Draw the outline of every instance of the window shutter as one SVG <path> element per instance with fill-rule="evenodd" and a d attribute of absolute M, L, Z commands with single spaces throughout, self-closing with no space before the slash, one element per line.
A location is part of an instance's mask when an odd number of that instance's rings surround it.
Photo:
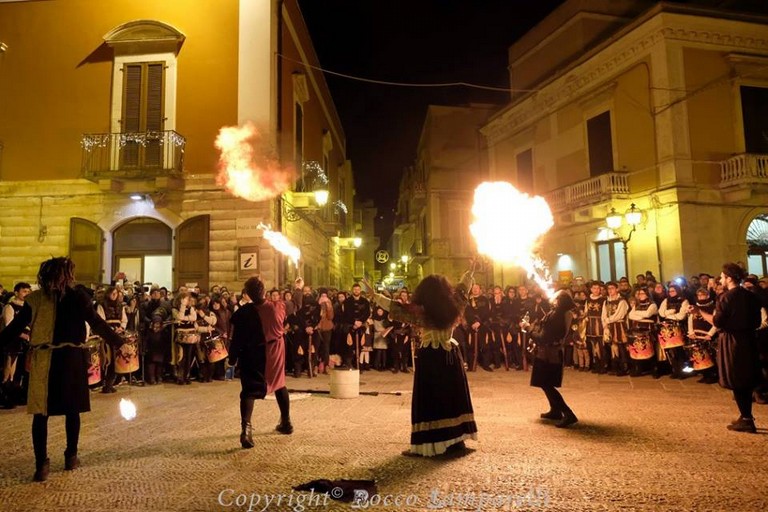
<path fill-rule="evenodd" d="M 146 131 L 163 131 L 163 91 L 164 65 L 160 63 L 156 63 L 147 65 L 147 89 L 146 112 Z"/>
<path fill-rule="evenodd" d="M 71 218 L 70 225 L 69 256 L 75 264 L 75 274 L 78 282 L 87 285 L 102 282 L 102 259 L 103 233 L 99 226 L 92 222 L 81 218 Z"/>
<path fill-rule="evenodd" d="M 141 130 L 140 121 L 141 123 L 141 98 L 142 64 L 126 64 L 124 67 L 124 97 L 122 127 L 122 132 L 137 132 Z"/>
<path fill-rule="evenodd" d="M 174 289 L 189 282 L 196 282 L 202 290 L 208 290 L 209 278 L 209 233 L 210 215 L 200 215 L 187 220 L 178 227 L 176 231 Z"/>

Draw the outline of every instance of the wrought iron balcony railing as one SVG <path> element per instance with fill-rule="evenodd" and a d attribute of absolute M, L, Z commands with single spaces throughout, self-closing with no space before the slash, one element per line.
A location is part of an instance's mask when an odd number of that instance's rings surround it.
<path fill-rule="evenodd" d="M 182 173 L 185 144 L 185 138 L 175 131 L 162 131 L 84 134 L 81 140 L 82 154 L 81 169 L 84 177 L 88 179 L 110 178 L 141 179 L 165 176 L 178 176 Z"/>
<path fill-rule="evenodd" d="M 730 158 L 720 163 L 721 171 L 721 181 L 720 186 L 724 188 L 741 185 L 760 184 L 768 184 L 768 155 L 764 154 L 753 154 L 745 153 Z"/>
<path fill-rule="evenodd" d="M 617 196 L 628 195 L 630 191 L 628 174 L 612 172 L 604 174 L 557 189 L 545 195 L 545 199 L 553 212 L 559 212 L 569 209 L 588 205 L 611 199 Z"/>

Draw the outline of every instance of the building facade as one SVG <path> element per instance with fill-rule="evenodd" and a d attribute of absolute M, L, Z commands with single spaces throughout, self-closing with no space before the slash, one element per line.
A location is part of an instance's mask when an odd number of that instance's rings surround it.
<path fill-rule="evenodd" d="M 542 243 L 541 254 L 564 281 L 578 275 L 609 280 L 651 271 L 663 280 L 706 272 L 717 274 L 725 261 L 742 261 L 756 274 L 766 274 L 768 194 L 768 114 L 768 16 L 665 2 L 632 1 L 568 0 L 509 49 L 512 101 L 485 125 L 491 179 L 509 180 L 524 191 L 544 196 L 554 213 L 555 225 Z M 614 212 L 619 225 L 609 228 L 605 220 Z M 497 265 L 494 281 L 502 283 L 504 270 Z"/>
<path fill-rule="evenodd" d="M 413 166 L 406 170 L 401 181 L 395 228 L 391 245 L 394 265 L 390 270 L 393 279 L 401 276 L 407 285 L 414 286 L 426 275 L 437 273 L 455 278 L 461 276 L 477 249 L 469 230 L 474 189 L 487 178 L 484 141 L 480 129 L 499 106 L 480 104 L 466 106 L 429 106 L 416 152 L 417 157 Z M 477 274 L 481 280 L 482 271 Z"/>
<path fill-rule="evenodd" d="M 0 165 L 0 244 L 3 248 L 0 273 L 5 281 L 34 280 L 39 262 L 53 255 L 70 255 L 76 262 L 78 279 L 84 283 L 108 282 L 119 271 L 129 279 L 172 287 L 196 282 L 203 290 L 216 283 L 237 291 L 246 277 L 259 274 L 269 286 L 280 285 L 302 274 L 309 284 L 342 284 L 342 275 L 351 275 L 355 260 L 339 257 L 335 248 L 352 230 L 354 186 L 344 132 L 323 75 L 309 67 L 319 65 L 296 0 L 196 0 L 159 2 L 150 0 L 114 0 L 107 10 L 99 0 L 73 0 L 66 2 L 23 1 L 0 4 L 0 139 L 2 146 Z M 262 134 L 255 151 L 297 171 L 297 180 L 292 189 L 273 199 L 254 202 L 233 196 L 217 181 L 219 152 L 213 145 L 221 127 L 242 125 L 251 121 Z M 260 222 L 282 232 L 303 251 L 298 269 L 264 240 Z M 313 203 L 313 192 L 320 187 L 330 193 L 325 207 Z"/>

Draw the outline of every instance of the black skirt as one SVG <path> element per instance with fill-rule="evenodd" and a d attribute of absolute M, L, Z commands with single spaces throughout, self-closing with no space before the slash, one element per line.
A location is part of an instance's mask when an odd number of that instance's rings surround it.
<path fill-rule="evenodd" d="M 90 411 L 90 400 L 88 382 L 89 352 L 81 348 L 69 347 L 64 347 L 52 350 L 48 386 L 48 416 L 54 416 L 86 412 Z"/>
<path fill-rule="evenodd" d="M 549 348 L 550 352 L 549 357 L 545 358 L 538 354 L 533 363 L 530 385 L 534 387 L 561 387 L 563 378 L 563 349 L 555 347 Z"/>
<path fill-rule="evenodd" d="M 412 403 L 412 415 L 411 452 L 426 456 L 438 455 L 445 452 L 448 447 L 467 439 L 476 439 L 477 428 L 474 418 L 470 394 L 462 359 L 459 351 L 455 348 L 449 352 L 443 348 L 418 348 Z"/>

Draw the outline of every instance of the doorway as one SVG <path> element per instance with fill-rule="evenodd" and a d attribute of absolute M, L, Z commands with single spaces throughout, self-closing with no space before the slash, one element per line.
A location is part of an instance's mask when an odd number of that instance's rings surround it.
<path fill-rule="evenodd" d="M 113 231 L 113 265 L 114 273 L 123 272 L 128 282 L 140 282 L 147 285 L 154 284 L 171 289 L 173 282 L 172 229 L 156 219 L 140 217 L 132 220 L 120 226 Z"/>

